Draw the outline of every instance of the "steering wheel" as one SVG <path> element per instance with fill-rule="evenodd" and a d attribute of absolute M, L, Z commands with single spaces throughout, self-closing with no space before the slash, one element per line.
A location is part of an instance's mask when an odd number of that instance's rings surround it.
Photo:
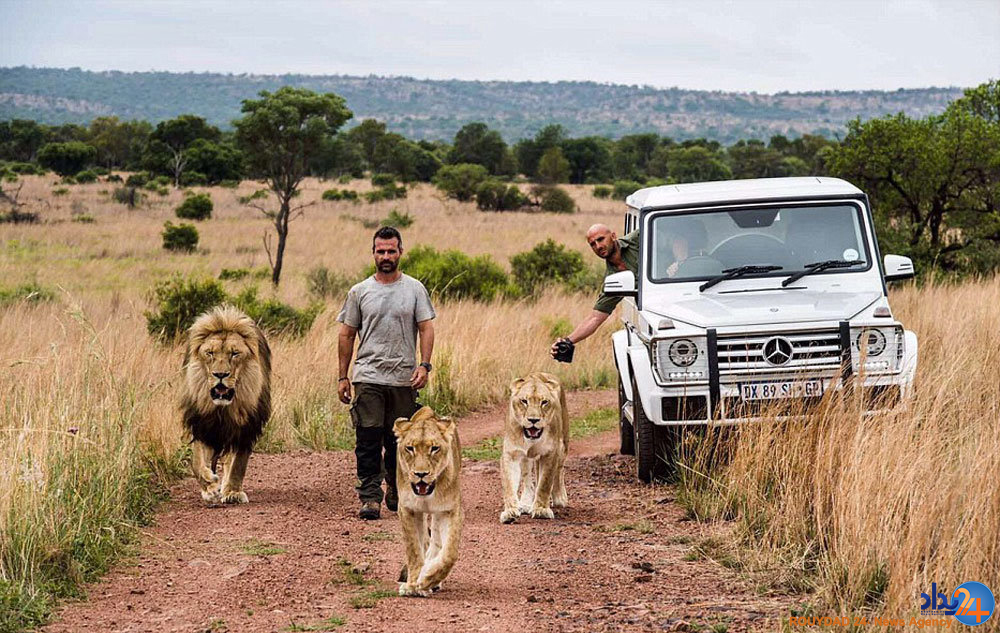
<path fill-rule="evenodd" d="M 787 259 L 787 250 L 784 242 L 774 236 L 760 233 L 734 235 L 720 242 L 711 252 L 711 256 L 722 263 L 726 267 L 733 267 L 748 263 L 774 263 L 781 264 L 781 261 L 769 261 L 767 260 Z"/>

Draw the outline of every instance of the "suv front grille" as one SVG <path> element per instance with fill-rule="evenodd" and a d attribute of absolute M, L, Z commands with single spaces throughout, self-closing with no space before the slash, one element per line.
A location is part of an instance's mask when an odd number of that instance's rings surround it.
<path fill-rule="evenodd" d="M 839 330 L 834 328 L 823 330 L 745 334 L 719 334 L 717 344 L 718 364 L 720 379 L 749 377 L 761 374 L 782 374 L 801 373 L 813 376 L 832 376 L 837 374 L 841 367 L 841 347 Z M 765 356 L 770 351 L 770 362 Z"/>

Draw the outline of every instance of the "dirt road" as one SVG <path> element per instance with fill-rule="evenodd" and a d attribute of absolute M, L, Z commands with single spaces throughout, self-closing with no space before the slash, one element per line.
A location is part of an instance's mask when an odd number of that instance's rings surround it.
<path fill-rule="evenodd" d="M 557 512 L 554 522 L 523 517 L 510 527 L 499 524 L 500 486 L 497 462 L 464 462 L 462 478 L 466 519 L 460 560 L 441 592 L 428 600 L 393 597 L 403 554 L 395 515 L 384 510 L 381 521 L 363 522 L 356 518 L 352 452 L 254 455 L 246 483 L 250 505 L 204 508 L 191 478 L 177 485 L 153 528 L 146 531 L 141 556 L 90 588 L 90 601 L 68 605 L 46 631 L 266 632 L 279 631 L 639 631 L 643 630 L 706 631 L 772 630 L 788 608 L 788 600 L 759 597 L 733 572 L 709 560 L 690 560 L 691 545 L 714 530 L 686 520 L 669 486 L 641 486 L 634 482 L 631 459 L 616 456 L 617 430 L 576 442 L 566 468 L 571 507 Z M 464 417 L 459 427 L 464 446 L 501 432 L 504 407 Z M 613 392 L 570 393 L 569 404 L 573 416 L 617 402 Z"/>

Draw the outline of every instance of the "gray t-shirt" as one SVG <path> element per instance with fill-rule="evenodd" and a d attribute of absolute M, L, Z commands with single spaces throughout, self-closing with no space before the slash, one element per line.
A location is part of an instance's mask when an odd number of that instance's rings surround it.
<path fill-rule="evenodd" d="M 338 316 L 338 321 L 359 330 L 360 341 L 354 366 L 352 381 L 394 386 L 408 386 L 416 363 L 417 323 L 432 319 L 436 316 L 427 291 L 421 282 L 403 273 L 398 280 L 390 284 L 380 283 L 372 276 L 352 287 Z"/>

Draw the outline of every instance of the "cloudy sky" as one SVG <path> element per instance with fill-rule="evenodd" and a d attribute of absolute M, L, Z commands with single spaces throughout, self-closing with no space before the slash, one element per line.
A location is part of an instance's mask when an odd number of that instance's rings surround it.
<path fill-rule="evenodd" d="M 935 86 L 972 86 L 1000 76 L 1000 0 L 813 0 L 587 1 L 522 2 L 515 0 L 413 1 L 235 0 L 0 0 L 0 66 L 24 65 L 94 69 L 379 75 L 403 75 L 433 79 L 579 80 L 685 88 L 769 92 L 823 89 L 887 89 Z"/>

